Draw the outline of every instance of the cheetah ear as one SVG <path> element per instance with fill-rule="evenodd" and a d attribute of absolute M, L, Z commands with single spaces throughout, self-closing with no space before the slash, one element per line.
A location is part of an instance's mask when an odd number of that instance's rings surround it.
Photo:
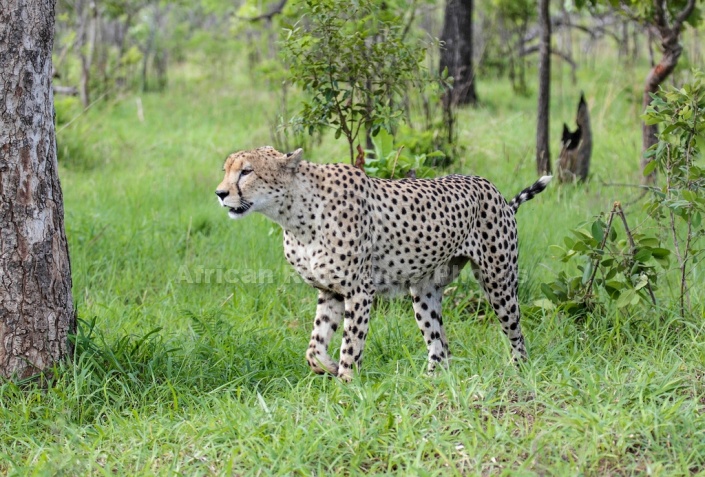
<path fill-rule="evenodd" d="M 295 171 L 303 157 L 303 149 L 299 148 L 294 151 L 287 153 L 284 158 L 285 167 L 293 172 Z"/>

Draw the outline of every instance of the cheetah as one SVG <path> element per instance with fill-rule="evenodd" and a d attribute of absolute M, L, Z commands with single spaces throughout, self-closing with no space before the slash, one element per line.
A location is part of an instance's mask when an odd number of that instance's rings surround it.
<path fill-rule="evenodd" d="M 414 314 L 428 350 L 428 370 L 433 371 L 438 364 L 445 366 L 450 355 L 442 318 L 441 305 L 444 288 L 456 278 L 464 266 L 469 263 L 494 310 L 510 343 L 515 362 L 526 359 L 527 354 L 521 329 L 518 299 L 517 240 L 515 214 L 520 205 L 544 190 L 552 176 L 545 176 L 507 202 L 494 185 L 480 176 L 453 175 L 432 179 L 385 180 L 369 177 L 359 169 L 347 164 L 315 164 L 302 160 L 302 148 L 286 155 L 269 146 L 230 154 L 224 164 L 224 178 L 215 191 L 221 206 L 226 208 L 231 219 L 239 219 L 257 211 L 282 226 L 285 257 L 306 283 L 318 289 L 318 303 L 306 360 L 313 371 L 320 374 L 330 373 L 348 382 L 361 364 L 374 296 L 407 291 L 412 295 Z M 339 362 L 334 361 L 328 354 L 328 347 L 341 322 L 343 327 Z"/>

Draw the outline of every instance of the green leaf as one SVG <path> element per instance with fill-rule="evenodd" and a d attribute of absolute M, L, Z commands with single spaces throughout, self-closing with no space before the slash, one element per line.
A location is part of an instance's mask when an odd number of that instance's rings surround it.
<path fill-rule="evenodd" d="M 635 290 L 629 289 L 620 294 L 620 295 L 616 302 L 616 306 L 619 308 L 623 308 L 627 306 L 632 304 L 632 302 L 636 297 L 637 303 L 639 298 Z"/>
<path fill-rule="evenodd" d="M 667 249 L 663 248 L 654 248 L 650 250 L 651 255 L 655 258 L 665 258 L 669 256 L 671 252 Z"/>
<path fill-rule="evenodd" d="M 654 172 L 658 165 L 658 162 L 655 160 L 651 160 L 653 161 L 648 162 L 646 166 L 644 167 L 643 174 L 644 176 L 648 176 Z"/>
<path fill-rule="evenodd" d="M 577 251 L 578 252 L 584 252 L 589 251 L 591 247 L 589 245 L 582 241 L 578 241 L 573 245 L 573 250 Z"/>
<path fill-rule="evenodd" d="M 616 290 L 621 290 L 625 288 L 627 286 L 622 282 L 618 281 L 614 280 L 615 281 L 608 281 L 605 283 L 605 287 L 609 287 Z"/>
<path fill-rule="evenodd" d="M 671 124 L 666 127 L 661 131 L 661 135 L 666 135 L 670 133 L 678 128 L 678 126 L 674 124 Z"/>
<path fill-rule="evenodd" d="M 581 282 L 584 286 L 588 282 L 592 273 L 593 267 L 593 262 L 589 260 L 587 264 L 584 268 L 582 277 Z"/>
<path fill-rule="evenodd" d="M 642 273 L 639 277 L 639 278 L 634 288 L 635 290 L 639 290 L 647 286 L 648 282 L 648 278 L 646 274 Z"/>
<path fill-rule="evenodd" d="M 534 305 L 545 310 L 554 310 L 556 307 L 554 303 L 551 300 L 543 298 L 545 299 L 538 299 L 534 301 Z"/>
<path fill-rule="evenodd" d="M 681 194 L 683 198 L 687 201 L 692 202 L 696 202 L 698 198 L 695 193 L 689 190 L 686 189 L 681 191 Z"/>
<path fill-rule="evenodd" d="M 605 290 L 612 301 L 617 300 L 621 294 L 622 293 L 618 290 L 613 289 L 609 288 L 606 287 Z"/>
<path fill-rule="evenodd" d="M 554 303 L 558 304 L 560 301 L 550 286 L 546 283 L 542 283 L 540 287 L 541 290 L 544 295 L 550 300 Z"/>
<path fill-rule="evenodd" d="M 637 251 L 634 255 L 634 259 L 639 262 L 645 262 L 649 260 L 652 256 L 652 252 L 651 249 L 646 248 L 642 248 Z"/>
<path fill-rule="evenodd" d="M 597 243 L 601 243 L 603 239 L 604 235 L 604 224 L 599 220 L 592 224 L 591 232 L 593 237 Z"/>
<path fill-rule="evenodd" d="M 583 228 L 579 228 L 581 229 L 576 229 L 572 230 L 572 233 L 579 239 L 592 239 L 592 234 L 585 229 Z"/>
<path fill-rule="evenodd" d="M 641 237 L 636 240 L 641 246 L 646 247 L 656 247 L 660 244 L 659 243 L 658 239 L 654 237 L 644 236 L 645 237 Z"/>

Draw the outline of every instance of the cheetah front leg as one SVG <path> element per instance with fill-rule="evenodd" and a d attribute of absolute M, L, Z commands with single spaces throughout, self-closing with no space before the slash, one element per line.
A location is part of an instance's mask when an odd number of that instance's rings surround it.
<path fill-rule="evenodd" d="M 444 331 L 441 310 L 443 288 L 432 283 L 428 283 L 422 286 L 412 286 L 410 290 L 413 300 L 413 307 L 417 324 L 422 332 L 428 351 L 428 371 L 432 373 L 439 362 L 446 366 L 449 353 L 447 339 Z"/>
<path fill-rule="evenodd" d="M 361 285 L 345 299 L 345 305 L 344 326 L 338 371 L 338 377 L 344 381 L 350 381 L 352 378 L 354 367 L 360 367 L 367 333 L 368 332 L 370 312 L 374 293 L 372 287 L 366 287 Z"/>
<path fill-rule="evenodd" d="M 306 357 L 308 364 L 316 374 L 330 373 L 337 376 L 338 370 L 338 365 L 328 354 L 328 348 L 333 334 L 337 329 L 343 317 L 344 305 L 344 300 L 343 296 L 335 293 L 324 291 L 319 291 L 319 295 L 315 321 L 308 349 L 306 353 Z"/>

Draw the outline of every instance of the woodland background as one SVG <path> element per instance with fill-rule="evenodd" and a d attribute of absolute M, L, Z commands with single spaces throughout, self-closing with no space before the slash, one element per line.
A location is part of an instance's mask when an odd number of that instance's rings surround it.
<path fill-rule="evenodd" d="M 0 382 L 0 472 L 11 475 L 154 475 L 346 474 L 378 473 L 420 475 L 695 475 L 705 472 L 705 348 L 701 258 L 704 111 L 702 2 L 477 0 L 456 2 L 412 1 L 66 1 L 57 2 L 52 72 L 57 146 L 77 322 L 70 357 L 45 371 L 42 377 Z M 509 198 L 548 170 L 557 176 L 547 191 L 518 212 L 523 326 L 531 359 L 522 369 L 511 366 L 507 344 L 470 271 L 447 291 L 443 307 L 453 360 L 448 371 L 427 376 L 423 341 L 413 322 L 408 298 L 379 302 L 374 309 L 363 371 L 351 385 L 311 374 L 304 360 L 317 294 L 298 280 L 283 258 L 279 228 L 258 215 L 231 222 L 213 197 L 224 158 L 231 152 L 269 144 L 285 152 L 301 146 L 313 162 L 351 161 L 379 177 L 430 177 L 454 172 L 487 176 Z"/>

